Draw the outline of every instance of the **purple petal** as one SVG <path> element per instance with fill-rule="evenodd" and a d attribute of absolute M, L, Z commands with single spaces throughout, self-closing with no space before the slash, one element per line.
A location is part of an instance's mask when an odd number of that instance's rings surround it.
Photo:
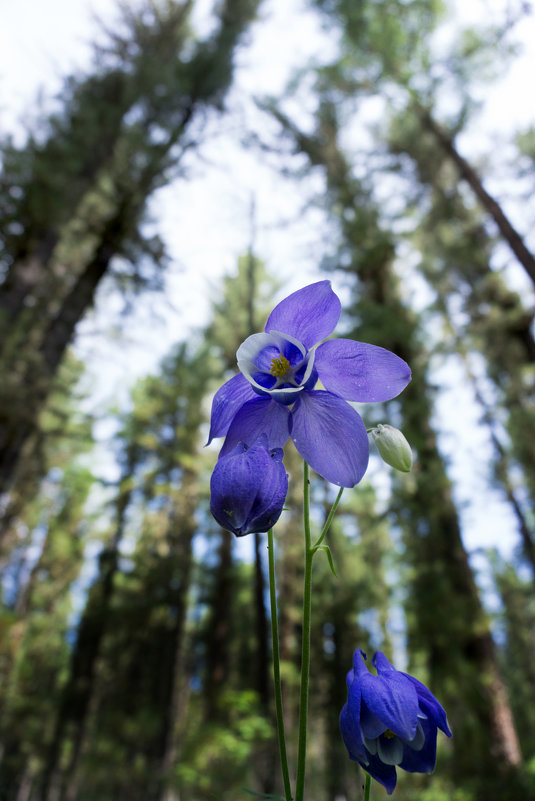
<path fill-rule="evenodd" d="M 376 738 L 385 731 L 388 726 L 372 712 L 368 708 L 364 703 L 363 703 L 360 714 L 360 722 L 362 733 L 365 737 L 371 740 Z"/>
<path fill-rule="evenodd" d="M 350 708 L 349 703 L 346 703 L 342 709 L 339 721 L 340 729 L 343 741 L 350 758 L 354 760 L 364 760 L 367 758 L 363 741 L 362 740 L 358 718 L 353 715 Z"/>
<path fill-rule="evenodd" d="M 359 764 L 370 774 L 370 776 L 383 785 L 390 796 L 395 788 L 397 780 L 396 768 L 392 765 L 388 765 L 382 762 L 379 757 L 375 755 L 367 754 L 369 760 L 367 764 L 359 760 Z"/>
<path fill-rule="evenodd" d="M 359 677 L 370 672 L 366 663 L 367 657 L 366 653 L 362 649 L 358 648 L 353 652 L 353 668 L 355 675 Z"/>
<path fill-rule="evenodd" d="M 216 520 L 224 529 L 239 532 L 250 515 L 257 491 L 258 467 L 249 456 L 249 452 L 244 444 L 240 443 L 228 455 L 226 459 L 218 461 L 213 471 L 210 482 L 211 496 L 211 511 Z"/>
<path fill-rule="evenodd" d="M 211 488 L 210 509 L 217 522 L 224 528 L 233 531 L 238 537 L 253 532 L 263 532 L 272 527 L 280 517 L 288 488 L 288 480 L 282 460 L 282 449 L 267 450 L 267 438 L 264 433 L 250 449 L 242 443 L 218 461 L 213 471 L 210 484 Z"/>
<path fill-rule="evenodd" d="M 271 361 L 282 353 L 293 366 L 301 362 L 306 357 L 306 350 L 299 341 L 276 332 L 271 333 L 259 333 L 251 335 L 241 344 L 236 353 L 237 362 L 240 370 L 247 375 L 258 371 L 270 373 Z"/>
<path fill-rule="evenodd" d="M 315 364 L 319 377 L 326 389 L 339 395 L 347 400 L 363 402 L 378 402 L 388 400 L 398 395 L 410 381 L 411 371 L 407 363 L 390 351 L 380 347 L 347 339 L 335 339 L 324 343 L 317 348 Z"/>
<path fill-rule="evenodd" d="M 314 370 L 315 350 L 308 352 L 301 343 L 289 336 L 284 336 L 275 331 L 269 334 L 261 333 L 252 335 L 243 342 L 236 353 L 239 369 L 260 396 L 269 396 L 278 401 L 287 405 L 293 404 L 305 385 L 310 381 L 317 382 L 317 374 Z M 283 378 L 277 379 L 269 374 L 270 366 L 270 360 L 281 354 L 285 355 L 292 367 L 288 382 Z M 297 379 L 301 385 L 296 385 Z"/>
<path fill-rule="evenodd" d="M 366 470 L 369 457 L 369 444 L 365 426 L 359 414 L 343 400 L 329 392 L 312 390 L 301 393 L 292 413 L 291 437 L 298 451 L 308 464 L 320 475 L 330 482 L 339 486 L 352 487 L 360 481 Z"/>
<path fill-rule="evenodd" d="M 211 423 L 209 436 L 207 446 L 214 438 L 226 435 L 233 418 L 240 407 L 249 400 L 258 397 L 256 392 L 252 388 L 248 380 L 240 373 L 239 373 L 222 385 L 213 398 L 211 414 Z"/>
<path fill-rule="evenodd" d="M 425 737 L 423 747 L 418 750 L 411 749 L 410 744 L 405 743 L 403 758 L 399 766 L 408 772 L 412 772 L 431 773 L 434 769 L 436 761 L 436 751 L 437 729 L 436 725 L 428 719 L 421 719 L 420 724 L 423 730 Z"/>
<path fill-rule="evenodd" d="M 407 740 L 413 739 L 416 732 L 420 709 L 416 690 L 411 682 L 400 672 L 393 670 L 375 676 L 371 674 L 361 676 L 361 685 L 362 701 L 374 715 L 384 722 L 385 728 L 389 728 L 392 732 Z"/>
<path fill-rule="evenodd" d="M 382 651 L 376 651 L 372 659 L 372 663 L 376 668 L 378 673 L 382 674 L 388 671 L 394 671 L 396 670 L 389 661 Z M 407 674 L 403 674 L 410 678 Z"/>
<path fill-rule="evenodd" d="M 293 293 L 279 303 L 271 313 L 265 327 L 266 332 L 274 331 L 293 336 L 308 348 L 326 338 L 334 329 L 339 319 L 341 311 L 341 302 L 331 288 L 330 281 L 324 280 L 307 286 Z"/>
<path fill-rule="evenodd" d="M 267 434 L 268 448 L 282 448 L 289 437 L 289 421 L 290 413 L 287 407 L 267 397 L 260 397 L 254 392 L 254 399 L 249 401 L 242 406 L 235 415 L 230 426 L 224 443 L 219 455 L 219 459 L 234 449 L 239 442 L 243 442 L 249 446 L 253 445 L 262 434 Z"/>
<path fill-rule="evenodd" d="M 449 727 L 445 711 L 436 698 L 425 685 L 415 678 L 405 673 L 401 674 L 407 677 L 415 687 L 419 699 L 420 705 L 423 710 L 449 738 L 453 735 Z"/>

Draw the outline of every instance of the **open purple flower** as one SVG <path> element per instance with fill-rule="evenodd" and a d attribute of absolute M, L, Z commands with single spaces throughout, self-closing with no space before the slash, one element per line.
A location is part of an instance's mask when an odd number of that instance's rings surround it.
<path fill-rule="evenodd" d="M 216 394 L 213 401 L 209 442 L 215 437 L 226 436 L 220 455 L 228 454 L 241 441 L 251 445 L 261 433 L 267 434 L 269 448 L 282 447 L 290 436 L 299 453 L 317 473 L 336 485 L 351 487 L 360 481 L 366 470 L 369 456 L 368 436 L 362 418 L 346 401 L 376 402 L 389 400 L 399 394 L 410 380 L 410 369 L 404 361 L 389 351 L 379 347 L 346 339 L 329 340 L 319 345 L 335 328 L 341 313 L 340 300 L 331 288 L 330 281 L 325 280 L 310 285 L 293 293 L 278 304 L 269 316 L 264 332 L 247 337 L 236 353 L 240 373 L 225 383 Z M 319 378 L 325 389 L 314 389 Z"/>
<path fill-rule="evenodd" d="M 223 528 L 231 531 L 238 536 L 256 532 L 264 532 L 274 526 L 281 514 L 288 488 L 288 478 L 282 462 L 283 454 L 282 449 L 267 449 L 267 436 L 263 435 L 250 447 L 240 442 L 232 451 L 217 462 L 211 477 L 211 491 L 210 508 L 215 519 Z"/>
<path fill-rule="evenodd" d="M 356 761 L 391 794 L 397 782 L 396 766 L 410 772 L 431 773 L 435 767 L 437 728 L 441 729 L 447 736 L 451 736 L 444 709 L 428 689 L 415 678 L 394 668 L 382 652 L 376 652 L 371 662 L 377 668 L 377 675 L 371 674 L 364 661 L 367 656 L 358 648 L 353 655 L 353 668 L 347 675 L 348 699 L 340 714 L 340 726 L 343 740 L 351 759 Z"/>

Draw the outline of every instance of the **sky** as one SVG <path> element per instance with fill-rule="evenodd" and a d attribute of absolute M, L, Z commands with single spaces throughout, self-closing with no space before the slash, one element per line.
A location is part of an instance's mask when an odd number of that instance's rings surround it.
<path fill-rule="evenodd" d="M 255 253 L 265 260 L 270 271 L 285 281 L 284 294 L 320 278 L 316 254 L 322 252 L 325 233 L 321 211 L 312 209 L 303 215 L 301 189 L 259 161 L 257 154 L 242 148 L 234 117 L 213 127 L 199 158 L 191 162 L 188 182 L 173 183 L 158 193 L 151 209 L 172 256 L 165 297 L 145 298 L 114 348 L 103 334 L 111 319 L 119 320 L 117 298 L 103 290 L 99 299 L 100 312 L 81 325 L 77 351 L 89 362 L 95 380 L 92 403 L 102 408 L 117 400 L 136 377 L 154 368 L 171 344 L 206 322 L 210 299 L 217 290 L 217 279 L 235 269 L 237 258 L 254 242 Z M 0 0 L 0 131 L 20 135 L 20 120 L 35 113 L 37 91 L 43 88 L 47 95 L 59 89 L 61 76 L 89 63 L 89 42 L 97 35 L 93 15 L 112 20 L 116 0 Z M 281 93 L 293 70 L 320 53 L 323 59 L 333 46 L 333 39 L 299 0 L 266 0 L 259 22 L 251 29 L 247 45 L 238 55 L 235 87 L 229 102 L 245 124 L 254 111 L 244 96 Z M 451 373 L 437 411 L 444 430 L 441 443 L 450 463 L 470 548 L 491 544 L 507 551 L 514 525 L 507 507 L 487 489 L 486 475 L 489 447 L 465 389 L 451 382 Z M 532 15 L 524 20 L 517 31 L 524 52 L 492 88 L 485 88 L 483 108 L 460 145 L 475 162 L 484 163 L 517 130 L 535 121 L 535 96 L 531 88 L 535 67 L 535 21 Z M 456 0 L 456 10 L 463 23 L 488 21 L 508 4 L 507 0 Z M 461 432 L 450 412 L 461 403 L 466 411 Z M 451 25 L 441 33 L 443 46 L 459 34 Z M 198 18 L 202 26 L 207 2 L 198 3 Z M 523 276 L 513 267 L 512 281 L 523 286 Z M 251 223 L 251 202 L 255 204 L 254 227 Z M 150 348 L 143 347 L 151 331 Z"/>

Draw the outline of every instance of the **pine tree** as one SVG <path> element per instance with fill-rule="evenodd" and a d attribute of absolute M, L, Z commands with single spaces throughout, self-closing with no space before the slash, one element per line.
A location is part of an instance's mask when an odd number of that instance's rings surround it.
<path fill-rule="evenodd" d="M 60 687 L 58 679 L 68 664 L 68 641 L 72 611 L 72 588 L 82 568 L 87 531 L 87 520 L 84 515 L 84 508 L 94 478 L 87 469 L 74 463 L 65 467 L 55 487 L 51 480 L 40 498 L 40 514 L 32 539 L 40 529 L 44 536 L 39 555 L 24 583 L 19 589 L 14 605 L 14 616 L 2 639 L 3 701 L 0 725 L 3 754 L 1 769 L 1 785 L 8 798 L 16 797 L 17 788 L 22 785 L 31 786 L 36 778 L 38 760 L 44 757 L 43 745 L 49 721 L 53 718 L 55 706 L 60 701 Z"/>
<path fill-rule="evenodd" d="M 244 29 L 254 16 L 259 0 L 226 0 L 219 6 L 215 31 L 205 40 L 194 40 L 189 24 L 190 2 L 165 1 L 147 4 L 134 11 L 125 7 L 119 25 L 96 50 L 94 74 L 66 80 L 64 109 L 41 127 L 47 133 L 31 136 L 24 149 L 7 142 L 3 149 L 4 170 L 1 180 L 5 198 L 0 208 L 2 233 L 1 250 L 6 276 L 0 288 L 1 370 L 8 378 L 0 396 L 0 492 L 8 489 L 23 447 L 35 432 L 37 418 L 67 346 L 74 336 L 76 325 L 94 301 L 97 288 L 105 275 L 111 274 L 118 259 L 128 271 L 134 288 L 159 281 L 158 269 L 165 261 L 160 239 L 146 236 L 143 226 L 149 196 L 170 180 L 185 150 L 196 144 L 188 130 L 208 109 L 218 108 L 232 78 L 233 52 Z"/>

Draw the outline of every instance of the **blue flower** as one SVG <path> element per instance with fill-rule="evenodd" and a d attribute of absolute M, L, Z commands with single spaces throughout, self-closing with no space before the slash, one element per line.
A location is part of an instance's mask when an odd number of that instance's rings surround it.
<path fill-rule="evenodd" d="M 431 773 L 435 767 L 437 728 L 441 729 L 447 736 L 451 736 L 444 709 L 428 689 L 414 677 L 394 669 L 382 652 L 376 652 L 371 662 L 377 668 L 377 675 L 371 674 L 364 661 L 367 656 L 358 648 L 353 656 L 353 668 L 347 675 L 348 699 L 340 714 L 340 726 L 343 740 L 351 758 L 356 761 L 391 794 L 397 782 L 396 766 L 410 772 Z"/>
<path fill-rule="evenodd" d="M 231 531 L 238 536 L 256 532 L 265 532 L 276 523 L 282 511 L 288 488 L 288 478 L 282 462 L 283 452 L 281 448 L 269 450 L 267 446 L 267 438 L 264 434 L 249 448 L 245 443 L 239 443 L 232 451 L 217 462 L 211 477 L 211 495 L 210 508 L 215 519 L 223 528 Z"/>
<path fill-rule="evenodd" d="M 215 437 L 226 436 L 220 456 L 230 453 L 240 441 L 251 445 L 262 432 L 267 435 L 269 448 L 283 447 L 290 436 L 299 453 L 314 470 L 333 484 L 350 488 L 360 481 L 366 470 L 369 456 L 369 444 L 365 426 L 360 416 L 346 401 L 372 402 L 389 400 L 399 394 L 410 380 L 411 370 L 404 361 L 389 351 L 379 347 L 347 339 L 335 339 L 316 345 L 332 333 L 341 314 L 341 302 L 331 288 L 330 281 L 321 281 L 298 290 L 279 303 L 269 316 L 264 332 L 249 336 L 236 352 L 240 372 L 218 389 L 213 401 L 209 442 Z M 325 389 L 314 389 L 319 378 Z"/>

